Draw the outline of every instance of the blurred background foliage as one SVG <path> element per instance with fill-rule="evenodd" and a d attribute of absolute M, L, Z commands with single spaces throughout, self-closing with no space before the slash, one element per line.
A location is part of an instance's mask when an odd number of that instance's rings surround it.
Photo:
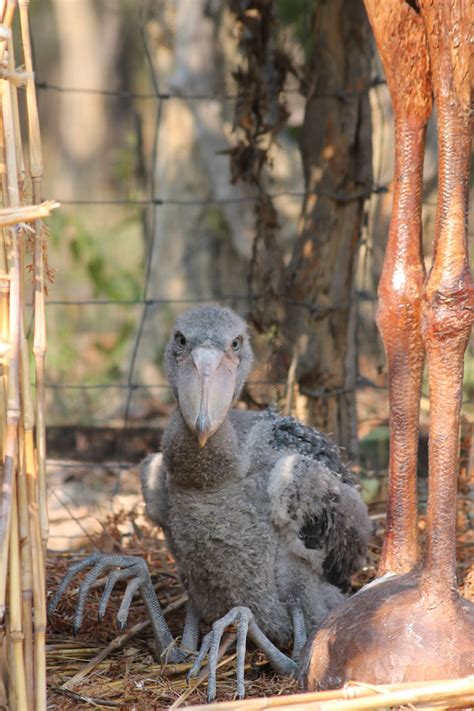
<path fill-rule="evenodd" d="M 344 430 L 331 425 L 328 403 L 334 398 L 337 423 L 342 409 L 348 409 L 358 439 L 375 437 L 386 457 L 387 394 L 384 356 L 374 323 L 377 287 L 390 215 L 393 144 L 392 113 L 380 63 L 371 48 L 370 80 L 378 79 L 364 95 L 370 102 L 370 116 L 365 118 L 372 137 L 372 165 L 362 166 L 377 190 L 360 201 L 360 217 L 350 269 L 350 322 L 353 394 L 326 395 L 346 387 L 314 361 L 310 389 L 328 389 L 311 407 L 302 403 L 304 382 L 308 382 L 308 356 L 324 348 L 310 337 L 322 320 L 311 312 L 301 328 L 310 344 L 304 358 L 298 353 L 294 375 L 284 342 L 286 312 L 248 289 L 258 229 L 254 208 L 257 191 L 274 195 L 275 226 L 273 234 L 283 270 L 289 268 L 298 238 L 304 233 L 305 164 L 308 136 L 320 141 L 318 122 L 305 129 L 305 115 L 325 64 L 320 28 L 328 5 L 321 0 L 274 0 L 268 52 L 281 52 L 288 64 L 283 88 L 276 97 L 286 108 L 286 120 L 262 136 L 260 144 L 267 152 L 258 183 L 232 182 L 228 154 L 242 139 L 242 129 L 235 126 L 236 98 L 241 90 L 234 76 L 237 68 L 249 66 L 235 12 L 240 3 L 215 0 L 31 0 L 31 18 L 46 168 L 44 194 L 63 203 L 50 220 L 49 264 L 54 268 L 54 280 L 49 289 L 48 324 L 48 420 L 50 425 L 161 426 L 170 411 L 171 396 L 160 367 L 164 344 L 175 315 L 195 301 L 218 300 L 246 314 L 272 313 L 272 319 L 254 333 L 260 360 L 245 398 L 252 407 L 272 402 L 288 407 L 289 388 L 294 393 L 291 410 L 329 429 L 355 461 L 361 452 Z M 436 146 L 433 125 L 428 132 L 424 200 L 425 248 L 429 267 L 436 195 Z M 473 421 L 474 368 L 472 350 L 467 354 L 464 416 Z M 351 99 L 343 95 L 320 100 L 316 110 L 321 117 L 330 101 L 342 111 Z M 342 77 L 350 77 L 353 47 L 342 48 Z M 278 369 L 269 367 L 268 347 L 281 354 Z M 349 22 L 347 6 L 333 2 L 342 24 Z M 274 121 L 270 96 L 267 120 Z M 311 298 L 328 296 L 313 289 Z M 426 425 L 426 401 L 421 415 Z M 347 180 L 336 189 L 347 190 Z"/>

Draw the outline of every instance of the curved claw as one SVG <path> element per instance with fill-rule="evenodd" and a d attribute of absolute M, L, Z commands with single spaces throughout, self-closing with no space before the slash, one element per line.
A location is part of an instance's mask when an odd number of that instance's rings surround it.
<path fill-rule="evenodd" d="M 72 565 L 63 578 L 49 604 L 48 609 L 49 614 L 53 613 L 59 600 L 75 575 L 88 567 L 92 567 L 85 577 L 79 588 L 78 600 L 74 616 L 73 629 L 75 635 L 79 630 L 82 622 L 86 599 L 91 587 L 104 572 L 109 571 L 109 577 L 99 604 L 98 616 L 100 620 L 104 616 L 110 596 L 115 585 L 119 580 L 130 579 L 127 586 L 117 617 L 121 630 L 125 626 L 133 596 L 139 590 L 146 607 L 155 639 L 158 658 L 162 656 L 166 661 L 177 663 L 184 660 L 183 653 L 174 648 L 174 640 L 164 618 L 158 599 L 155 593 L 148 568 L 144 560 L 137 556 L 127 555 L 113 555 L 94 553 L 83 560 Z"/>
<path fill-rule="evenodd" d="M 196 658 L 193 664 L 186 677 L 187 684 L 191 681 L 191 679 L 197 676 L 201 668 L 204 659 L 208 654 L 211 643 L 212 636 L 212 632 L 209 632 L 203 637 L 200 649 Z"/>
<path fill-rule="evenodd" d="M 118 616 L 121 629 L 125 625 L 133 595 L 142 583 L 148 582 L 149 578 L 148 570 L 144 561 L 136 556 L 108 555 L 94 552 L 83 560 L 71 565 L 59 585 L 48 606 L 48 614 L 52 614 L 55 610 L 60 599 L 75 576 L 87 568 L 92 567 L 80 585 L 78 597 L 73 624 L 73 632 L 76 637 L 82 624 L 85 605 L 91 588 L 101 575 L 107 571 L 111 571 L 99 605 L 99 619 L 103 619 L 110 596 L 115 585 L 120 580 L 130 578 L 137 581 L 133 588 L 128 585 Z M 119 570 L 112 569 L 120 566 Z"/>
<path fill-rule="evenodd" d="M 230 624 L 237 624 L 237 647 L 236 668 L 237 694 L 240 699 L 244 698 L 245 694 L 244 673 L 247 636 L 250 623 L 253 619 L 253 614 L 249 608 L 241 606 L 233 608 L 225 615 L 214 623 L 211 631 L 203 639 L 199 653 L 187 677 L 188 681 L 199 673 L 205 656 L 208 655 L 209 676 L 207 698 L 209 704 L 216 698 L 216 683 L 219 649 L 224 631 Z"/>
<path fill-rule="evenodd" d="M 246 644 L 251 612 L 248 610 L 249 615 L 241 615 L 237 631 L 237 639 L 236 650 L 237 654 L 236 659 L 236 670 L 237 692 L 238 699 L 243 699 L 245 696 L 245 681 L 244 676 L 245 662 Z"/>
<path fill-rule="evenodd" d="M 52 597 L 47 608 L 48 615 L 53 614 L 59 601 L 72 580 L 77 574 L 91 565 L 95 564 L 101 555 L 95 552 L 83 560 L 71 565 L 60 583 L 55 593 Z"/>
<path fill-rule="evenodd" d="M 73 630 L 75 637 L 79 631 L 82 624 L 85 605 L 90 588 L 95 582 L 110 566 L 107 560 L 98 560 L 95 564 L 91 571 L 90 570 L 79 587 L 78 601 L 76 607 L 73 624 Z"/>
<path fill-rule="evenodd" d="M 133 577 L 140 577 L 140 570 L 138 566 L 133 565 L 129 567 L 120 569 L 112 570 L 109 575 L 99 604 L 98 615 L 99 621 L 102 621 L 105 615 L 109 599 L 117 582 Z"/>
<path fill-rule="evenodd" d="M 212 702 L 216 695 L 216 676 L 220 645 L 224 629 L 231 624 L 237 624 L 237 644 L 236 667 L 237 695 L 242 700 L 245 695 L 244 675 L 246 644 L 248 637 L 264 652 L 273 668 L 280 675 L 296 675 L 298 664 L 279 650 L 260 628 L 255 620 L 254 615 L 248 607 L 240 606 L 233 608 L 225 615 L 214 623 L 211 631 L 203 639 L 200 651 L 187 677 L 188 681 L 199 673 L 205 656 L 208 655 L 209 678 L 208 687 L 208 702 Z"/>
<path fill-rule="evenodd" d="M 117 615 L 117 619 L 121 630 L 123 630 L 127 622 L 129 611 L 133 596 L 139 589 L 142 583 L 142 579 L 139 577 L 133 577 L 128 583 Z"/>

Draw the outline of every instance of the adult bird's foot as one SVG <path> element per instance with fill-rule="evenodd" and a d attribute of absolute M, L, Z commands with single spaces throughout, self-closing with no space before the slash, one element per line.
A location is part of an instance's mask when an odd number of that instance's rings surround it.
<path fill-rule="evenodd" d="M 134 594 L 139 591 L 147 608 L 151 623 L 159 657 L 165 654 L 167 662 L 176 663 L 184 661 L 185 656 L 181 651 L 174 647 L 174 642 L 164 618 L 157 598 L 155 593 L 148 568 L 144 560 L 136 556 L 128 555 L 113 555 L 94 553 L 83 560 L 71 565 L 50 601 L 48 607 L 48 614 L 51 615 L 55 610 L 60 599 L 75 576 L 84 570 L 91 568 L 80 585 L 73 623 L 73 631 L 76 636 L 82 624 L 87 596 L 95 582 L 104 575 L 108 575 L 104 590 L 99 605 L 98 616 L 100 622 L 105 615 L 109 599 L 117 581 L 128 580 L 127 586 L 117 616 L 120 629 L 124 629 L 128 618 L 131 603 Z"/>
<path fill-rule="evenodd" d="M 244 675 L 246 644 L 248 636 L 265 653 L 276 672 L 283 675 L 291 675 L 296 673 L 297 664 L 291 659 L 278 650 L 260 629 L 255 621 L 253 614 L 248 607 L 241 606 L 232 608 L 226 615 L 213 623 L 211 632 L 204 636 L 199 653 L 188 675 L 188 681 L 199 674 L 204 659 L 207 654 L 209 673 L 207 699 L 210 704 L 216 698 L 216 679 L 219 648 L 224 631 L 231 624 L 237 625 L 236 662 L 237 697 L 242 700 L 245 696 L 245 688 Z"/>

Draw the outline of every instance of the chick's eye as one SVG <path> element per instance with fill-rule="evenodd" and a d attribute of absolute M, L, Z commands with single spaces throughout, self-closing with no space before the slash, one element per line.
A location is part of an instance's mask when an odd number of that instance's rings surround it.
<path fill-rule="evenodd" d="M 237 351 L 240 349 L 242 341 L 241 337 L 238 337 L 234 339 L 231 344 L 231 347 L 233 351 Z"/>
<path fill-rule="evenodd" d="M 175 343 L 179 349 L 183 349 L 186 345 L 186 339 L 182 333 L 178 332 L 175 335 Z"/>

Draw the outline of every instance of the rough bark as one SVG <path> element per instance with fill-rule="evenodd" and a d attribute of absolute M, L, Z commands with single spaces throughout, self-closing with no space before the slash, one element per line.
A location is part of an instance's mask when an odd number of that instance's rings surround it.
<path fill-rule="evenodd" d="M 162 90 L 168 87 L 175 93 L 182 93 L 183 99 L 162 103 L 155 146 L 156 156 L 153 178 L 155 193 L 166 202 L 155 209 L 149 232 L 153 240 L 147 298 L 192 299 L 221 298 L 229 293 L 241 294 L 251 249 L 252 225 L 252 202 L 244 200 L 248 191 L 231 183 L 228 156 L 223 153 L 229 146 L 222 95 L 225 91 L 223 59 L 219 55 L 221 49 L 218 33 L 221 18 L 219 8 L 214 12 L 205 0 L 180 0 L 175 5 L 174 22 L 163 26 L 163 33 L 174 38 L 173 51 L 169 50 L 168 43 L 150 41 L 150 51 L 154 57 L 155 74 Z M 164 308 L 160 304 L 147 310 L 134 373 L 144 383 L 157 382 L 156 366 L 161 364 L 162 348 L 179 305 Z M 215 99 L 193 99 L 189 96 L 211 96 L 217 94 Z M 238 308 L 243 306 L 239 300 L 228 304 Z M 181 205 L 188 200 L 193 204 Z"/>
<path fill-rule="evenodd" d="M 316 3 L 313 19 L 314 48 L 307 67 L 308 97 L 302 139 L 302 150 L 307 192 L 298 229 L 298 236 L 291 260 L 285 272 L 281 290 L 285 297 L 285 313 L 280 332 L 282 346 L 277 353 L 277 367 L 282 375 L 292 362 L 296 362 L 295 381 L 297 385 L 296 410 L 298 416 L 332 434 L 335 440 L 347 449 L 348 456 L 353 459 L 357 456 L 357 441 L 354 430 L 355 410 L 356 357 L 351 312 L 356 257 L 364 216 L 364 202 L 372 187 L 370 111 L 367 89 L 370 79 L 371 44 L 368 23 L 361 0 L 337 1 L 329 3 Z M 345 93 L 339 99 L 335 94 L 342 89 Z M 317 306 L 301 307 L 301 302 Z"/>

